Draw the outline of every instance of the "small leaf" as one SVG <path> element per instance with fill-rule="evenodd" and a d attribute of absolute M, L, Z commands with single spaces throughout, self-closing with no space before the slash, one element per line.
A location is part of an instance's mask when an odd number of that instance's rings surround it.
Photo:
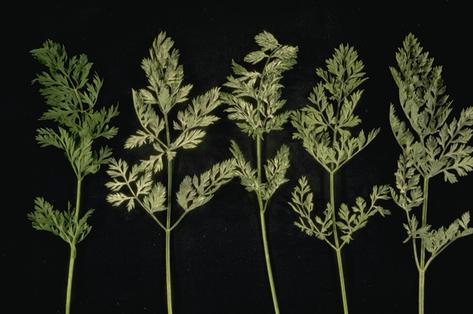
<path fill-rule="evenodd" d="M 236 142 L 232 140 L 231 145 L 230 151 L 233 157 L 233 164 L 235 175 L 239 177 L 241 181 L 241 183 L 245 188 L 248 192 L 255 191 L 259 191 L 260 187 L 258 185 L 256 175 L 256 170 L 251 167 L 250 163 L 246 161 L 239 147 Z"/>
<path fill-rule="evenodd" d="M 251 64 L 255 64 L 259 62 L 265 58 L 268 57 L 263 51 L 256 51 L 249 53 L 244 59 L 244 61 Z"/>
<path fill-rule="evenodd" d="M 146 209 L 151 213 L 153 213 L 166 210 L 165 201 L 166 203 L 166 189 L 162 184 L 158 182 L 158 183 L 154 184 L 150 191 L 150 193 L 144 196 L 143 200 L 143 204 L 147 207 L 144 208 Z"/>
<path fill-rule="evenodd" d="M 264 192 L 263 197 L 265 200 L 269 200 L 271 197 L 280 186 L 289 180 L 285 177 L 287 171 L 290 165 L 289 160 L 289 149 L 286 145 L 282 145 L 276 154 L 276 156 L 272 159 L 267 160 L 267 163 L 264 167 L 266 177 L 267 181 L 267 186 Z"/>
<path fill-rule="evenodd" d="M 268 50 L 272 50 L 278 47 L 279 44 L 275 37 L 270 33 L 266 31 L 264 31 L 255 36 L 255 40 L 258 45 L 265 51 Z"/>
<path fill-rule="evenodd" d="M 217 190 L 227 183 L 233 178 L 235 173 L 233 160 L 227 160 L 220 163 L 216 164 L 209 170 L 200 175 L 200 177 L 194 176 L 192 177 L 186 176 L 181 183 L 178 191 L 176 195 L 178 204 L 186 211 L 190 211 L 207 203 L 211 199 L 212 199 Z"/>

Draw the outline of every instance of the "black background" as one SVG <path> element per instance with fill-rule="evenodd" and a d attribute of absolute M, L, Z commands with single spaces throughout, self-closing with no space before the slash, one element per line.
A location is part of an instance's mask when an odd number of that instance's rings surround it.
<path fill-rule="evenodd" d="M 32 4 L 17 3 L 3 9 L 2 30 L 2 137 L 2 220 L 0 255 L 3 308 L 10 313 L 63 313 L 68 247 L 58 238 L 47 233 L 34 231 L 26 218 L 35 197 L 41 195 L 61 209 L 74 197 L 74 177 L 61 153 L 52 149 L 40 149 L 34 140 L 35 129 L 43 124 L 36 120 L 46 107 L 31 81 L 41 68 L 29 55 L 29 50 L 38 47 L 48 38 L 63 43 L 71 54 L 86 53 L 95 64 L 94 68 L 105 81 L 100 104 L 119 103 L 121 114 L 116 121 L 120 133 L 111 143 L 116 155 L 130 159 L 140 157 L 138 152 L 124 152 L 123 141 L 139 126 L 132 110 L 131 89 L 143 87 L 146 83 L 140 64 L 155 36 L 164 29 L 175 41 L 185 70 L 186 82 L 194 84 L 193 96 L 222 84 L 230 73 L 230 59 L 240 60 L 255 47 L 253 36 L 264 29 L 272 32 L 282 43 L 299 45 L 298 65 L 286 75 L 284 96 L 288 99 L 288 110 L 302 106 L 315 80 L 314 72 L 340 43 L 350 43 L 357 49 L 370 79 L 363 86 L 366 91 L 358 110 L 365 129 L 382 127 L 381 134 L 365 151 L 345 166 L 336 179 L 337 200 L 352 202 L 357 195 L 367 196 L 373 184 L 392 183 L 399 150 L 390 132 L 388 120 L 389 102 L 397 102 L 397 90 L 388 70 L 394 63 L 394 53 L 409 32 L 413 32 L 444 68 L 444 78 L 454 101 L 454 115 L 470 104 L 473 67 L 470 45 L 472 34 L 470 10 L 451 1 L 416 3 L 375 1 L 371 3 L 322 1 L 259 4 L 237 2 L 191 5 L 179 1 L 172 5 L 157 1 L 145 5 L 133 2 L 85 5 L 80 3 Z M 273 313 L 261 244 L 256 199 L 235 180 L 219 191 L 211 202 L 189 215 L 173 233 L 172 256 L 175 314 Z M 79 247 L 73 294 L 73 313 L 165 313 L 164 268 L 164 233 L 139 209 L 129 213 L 123 208 L 113 208 L 105 202 L 107 176 L 102 172 L 85 180 L 83 207 L 97 209 L 91 220 L 93 231 Z M 268 214 L 269 237 L 273 266 L 282 313 L 342 313 L 334 252 L 322 242 L 301 233 L 293 224 L 295 215 L 286 204 L 298 176 L 309 175 L 319 211 L 327 201 L 327 176 L 292 137 L 289 125 L 286 131 L 272 133 L 264 144 L 265 154 L 271 157 L 282 142 L 291 145 L 292 166 L 289 171 L 290 181 L 273 197 Z M 351 313 L 417 313 L 417 274 L 409 246 L 404 243 L 403 212 L 388 201 L 385 206 L 393 209 L 393 215 L 385 219 L 375 217 L 344 251 L 345 268 Z M 471 313 L 472 239 L 461 239 L 434 262 L 427 275 L 426 308 L 428 313 Z M 236 139 L 250 159 L 256 156 L 250 141 L 230 122 L 224 119 L 211 127 L 204 143 L 197 149 L 181 153 L 176 162 L 176 183 L 187 174 L 200 173 L 214 162 L 227 158 L 229 138 Z M 439 177 L 431 181 L 429 220 L 435 226 L 447 224 L 471 207 L 473 175 L 452 186 Z M 221 108 L 217 115 L 225 117 Z"/>

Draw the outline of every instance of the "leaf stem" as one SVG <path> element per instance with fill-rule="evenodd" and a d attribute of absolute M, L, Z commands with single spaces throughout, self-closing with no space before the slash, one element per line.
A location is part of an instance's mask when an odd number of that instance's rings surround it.
<path fill-rule="evenodd" d="M 170 247 L 171 244 L 170 239 L 171 231 L 166 229 L 165 234 L 165 255 L 166 277 L 166 290 L 167 310 L 168 314 L 173 314 L 172 299 L 172 291 L 171 272 L 171 268 Z"/>
<path fill-rule="evenodd" d="M 145 208 L 145 210 L 154 221 L 164 230 L 166 230 L 166 228 L 163 224 L 153 213 L 146 209 L 147 207 L 137 198 L 139 204 L 144 208 Z"/>
<path fill-rule="evenodd" d="M 337 250 L 337 248 L 327 239 L 325 239 L 325 242 L 331 247 L 335 250 Z M 343 248 L 343 245 L 342 246 Z"/>
<path fill-rule="evenodd" d="M 266 225 L 264 211 L 260 211 L 260 221 L 264 251 L 265 258 L 268 277 L 273 302 L 274 312 L 278 314 L 280 313 L 276 291 L 275 283 L 273 278 L 272 269 L 269 251 L 268 243 L 267 238 Z"/>
<path fill-rule="evenodd" d="M 420 314 L 424 314 L 424 301 L 425 281 L 425 269 L 420 269 L 419 272 L 419 276 L 418 295 L 419 296 L 418 303 L 418 313 Z"/>
<path fill-rule="evenodd" d="M 263 213 L 265 213 L 267 209 L 269 202 L 269 200 L 267 200 L 264 202 L 263 209 Z"/>
<path fill-rule="evenodd" d="M 348 308 L 348 304 L 346 292 L 343 264 L 342 256 L 341 252 L 342 250 L 339 242 L 338 233 L 336 222 L 335 198 L 334 183 L 334 172 L 330 172 L 329 184 L 330 192 L 330 202 L 332 209 L 332 221 L 334 241 L 335 242 L 337 262 L 339 277 L 343 306 L 344 314 L 349 314 Z"/>
<path fill-rule="evenodd" d="M 70 246 L 70 255 L 69 260 L 68 275 L 66 292 L 65 313 L 70 314 L 71 297 L 72 293 L 72 287 L 74 271 L 76 255 L 77 255 L 76 242 L 77 241 L 75 235 L 74 236 L 69 244 Z M 82 178 L 79 176 L 77 176 L 76 199 L 76 204 L 74 210 L 74 222 L 75 226 L 79 226 L 79 222 L 80 204 L 81 196 Z"/>
<path fill-rule="evenodd" d="M 82 180 L 80 176 L 77 177 L 76 197 L 76 202 L 74 216 L 75 223 L 78 224 L 79 222 L 80 203 L 81 194 Z"/>
<path fill-rule="evenodd" d="M 169 229 L 169 231 L 171 231 L 175 229 L 179 224 L 182 220 L 187 214 L 190 211 L 185 211 L 172 225 Z"/>
<path fill-rule="evenodd" d="M 260 135 L 257 135 L 256 137 L 256 141 L 257 159 L 257 175 L 258 187 L 260 187 L 262 182 L 262 153 L 261 142 L 262 140 Z M 260 193 L 257 194 L 260 195 Z"/>
<path fill-rule="evenodd" d="M 412 243 L 413 254 L 416 266 L 416 267 L 420 272 L 420 267 L 418 255 L 417 251 L 417 247 L 416 240 L 418 240 L 414 237 L 411 237 Z M 406 211 L 405 210 L 406 216 L 406 220 L 408 224 L 410 220 L 410 218 L 409 213 Z"/>
<path fill-rule="evenodd" d="M 344 314 L 348 314 L 349 313 L 348 306 L 345 283 L 345 279 L 343 266 L 342 255 L 342 250 L 341 248 L 336 250 L 337 263 L 338 267 L 339 276 L 341 293 L 342 297 L 343 307 Z"/>
<path fill-rule="evenodd" d="M 71 297 L 72 293 L 72 286 L 74 269 L 76 254 L 76 247 L 75 243 L 70 243 L 70 256 L 69 261 L 68 276 L 66 292 L 65 314 L 70 314 Z"/>
<path fill-rule="evenodd" d="M 417 269 L 420 271 L 421 270 L 417 251 L 417 245 L 416 240 L 413 236 L 412 240 L 414 256 L 415 261 Z"/>
<path fill-rule="evenodd" d="M 418 302 L 418 306 L 419 314 L 424 314 L 424 307 L 425 281 L 425 274 L 426 268 L 425 253 L 426 255 L 425 248 L 425 244 L 422 238 L 421 240 L 420 255 L 419 268 L 420 266 L 419 273 L 419 281 Z M 422 217 L 421 228 L 427 226 L 428 197 L 429 185 L 429 177 L 425 176 L 423 182 L 423 196 Z"/>
<path fill-rule="evenodd" d="M 265 217 L 265 207 L 263 203 L 262 195 L 260 190 L 256 191 L 258 201 L 260 216 L 261 233 L 264 251 L 267 272 L 272 298 L 274 310 L 275 314 L 280 314 L 275 284 L 272 271 L 269 249 L 267 238 L 266 224 Z M 258 187 L 262 188 L 261 187 L 262 179 L 262 166 L 261 137 L 258 135 L 256 138 L 257 160 L 257 179 Z"/>
<path fill-rule="evenodd" d="M 172 158 L 167 154 L 167 209 L 166 218 L 165 241 L 165 256 L 166 278 L 166 289 L 167 311 L 168 314 L 173 314 L 172 299 L 172 293 L 171 270 L 171 256 L 170 252 L 171 242 L 171 226 L 172 194 L 172 185 L 173 165 Z M 166 135 L 167 146 L 169 147 L 171 142 L 170 135 L 169 123 L 167 114 L 164 115 L 165 119 Z"/>

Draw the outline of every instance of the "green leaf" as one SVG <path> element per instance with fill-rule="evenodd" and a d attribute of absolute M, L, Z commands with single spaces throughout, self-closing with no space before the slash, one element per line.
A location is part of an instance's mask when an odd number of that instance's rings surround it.
<path fill-rule="evenodd" d="M 103 148 L 97 151 L 92 148 L 94 140 L 101 138 L 110 139 L 116 135 L 118 129 L 110 125 L 111 120 L 118 115 L 118 108 L 112 105 L 107 108 L 95 109 L 103 82 L 97 75 L 91 73 L 92 64 L 84 54 L 76 56 L 69 56 L 63 46 L 51 41 L 46 41 L 42 47 L 31 51 L 33 57 L 48 69 L 38 74 L 34 82 L 40 85 L 40 92 L 49 108 L 41 115 L 41 120 L 51 120 L 57 124 L 57 130 L 50 128 L 38 128 L 36 139 L 41 147 L 52 146 L 65 151 L 66 155 L 78 178 L 82 178 L 89 174 L 96 173 L 102 164 L 106 163 L 108 150 Z"/>
<path fill-rule="evenodd" d="M 146 209 L 151 213 L 153 213 L 166 210 L 166 204 L 165 206 L 166 198 L 166 188 L 162 184 L 158 182 L 159 183 L 153 184 L 153 185 L 149 193 L 150 194 L 145 195 L 143 199 L 143 203 L 144 203 Z"/>
<path fill-rule="evenodd" d="M 468 144 L 473 134 L 473 107 L 468 107 L 462 111 L 458 120 L 453 117 L 449 123 L 448 119 L 452 110 L 452 102 L 446 92 L 446 88 L 442 79 L 442 68 L 434 65 L 434 59 L 429 57 L 428 53 L 423 51 L 418 40 L 410 33 L 404 40 L 403 45 L 396 54 L 397 67 L 392 67 L 391 72 L 399 90 L 399 101 L 407 122 L 402 121 L 393 115 L 394 109 L 391 109 L 391 126 L 398 142 L 405 153 L 410 155 L 413 162 L 423 177 L 432 178 L 442 173 L 446 182 L 454 183 L 458 181 L 457 176 L 464 176 L 473 170 L 473 163 L 472 159 L 473 147 Z"/>
<path fill-rule="evenodd" d="M 252 168 L 250 162 L 246 161 L 244 156 L 236 142 L 232 140 L 231 145 L 230 151 L 234 159 L 233 159 L 235 175 L 240 178 L 242 184 L 248 192 L 256 191 L 261 193 L 261 189 L 258 185 L 257 179 L 256 174 L 257 176 L 256 170 Z"/>
<path fill-rule="evenodd" d="M 354 113 L 364 91 L 357 88 L 366 80 L 363 63 L 358 58 L 357 52 L 351 47 L 347 45 L 341 45 L 326 62 L 327 69 L 320 68 L 316 69 L 316 74 L 320 80 L 314 87 L 308 98 L 310 104 L 305 106 L 297 112 L 291 115 L 291 123 L 297 131 L 293 134 L 293 138 L 301 140 L 304 147 L 313 157 L 321 165 L 329 172 L 335 172 L 365 148 L 379 133 L 378 129 L 369 131 L 367 137 L 362 129 L 355 137 L 352 129 L 361 123 L 361 119 Z"/>
<path fill-rule="evenodd" d="M 83 241 L 87 236 L 90 232 L 92 228 L 87 222 L 89 218 L 90 218 L 94 211 L 93 209 L 89 209 L 79 220 L 79 222 L 75 229 L 75 238 L 77 239 L 77 243 L 79 243 Z"/>
<path fill-rule="evenodd" d="M 203 130 L 199 129 L 194 129 L 187 132 L 184 132 L 179 135 L 177 139 L 173 142 L 171 147 L 173 150 L 177 150 L 179 148 L 187 149 L 191 149 L 197 147 L 202 141 L 206 134 L 207 133 Z"/>
<path fill-rule="evenodd" d="M 219 95 L 220 92 L 218 88 L 214 88 L 202 95 L 195 98 L 192 102 L 192 106 L 188 106 L 188 108 L 184 111 L 179 111 L 177 115 L 177 121 L 174 121 L 174 130 L 184 131 L 200 127 L 200 128 L 209 126 L 218 120 L 216 116 L 211 114 L 221 103 Z"/>
<path fill-rule="evenodd" d="M 256 51 L 250 52 L 243 60 L 252 65 L 256 65 L 265 60 L 262 70 L 250 71 L 232 60 L 232 68 L 234 75 L 227 77 L 227 82 L 223 85 L 230 89 L 231 92 L 222 94 L 222 101 L 229 105 L 226 110 L 229 119 L 235 121 L 238 127 L 245 133 L 254 139 L 276 130 L 281 130 L 283 124 L 287 121 L 289 113 L 278 113 L 286 102 L 281 97 L 283 85 L 280 83 L 284 72 L 289 70 L 296 64 L 297 48 L 292 46 L 280 45 L 273 35 L 267 32 L 262 32 L 255 37 L 255 41 L 259 45 L 261 49 Z"/>
<path fill-rule="evenodd" d="M 262 126 L 261 118 L 256 108 L 252 104 L 248 102 L 243 99 L 230 95 L 225 95 L 226 97 L 222 99 L 228 103 L 232 103 L 232 106 L 231 106 L 225 110 L 228 114 L 228 118 L 231 120 L 237 121 L 237 126 L 245 133 L 251 137 L 255 138 Z"/>
<path fill-rule="evenodd" d="M 468 225 L 470 221 L 470 216 L 469 212 L 465 212 L 461 217 L 462 218 L 458 220 L 458 224 L 459 224 L 461 228 L 466 229 L 467 229 Z"/>
<path fill-rule="evenodd" d="M 164 150 L 163 152 L 160 148 L 156 149 L 155 147 L 155 149 L 158 153 L 154 155 L 150 155 L 148 159 L 142 160 L 141 161 L 140 167 L 155 174 L 160 172 L 163 168 L 163 164 Z"/>
<path fill-rule="evenodd" d="M 273 50 L 279 46 L 279 44 L 275 37 L 270 33 L 266 31 L 263 31 L 255 36 L 255 42 L 265 51 L 269 50 Z"/>
<path fill-rule="evenodd" d="M 333 210 L 329 204 L 324 212 L 323 218 L 316 216 L 312 217 L 312 213 L 314 209 L 313 194 L 311 191 L 306 177 L 303 177 L 298 180 L 298 185 L 293 191 L 291 201 L 288 203 L 293 210 L 299 215 L 298 220 L 294 223 L 300 230 L 310 236 L 314 236 L 321 240 L 329 241 L 328 238 L 332 233 L 332 222 L 331 218 Z"/>
<path fill-rule="evenodd" d="M 457 240 L 463 237 L 473 234 L 473 228 L 468 226 L 469 222 L 469 213 L 467 212 L 462 215 L 462 218 L 457 219 L 451 223 L 447 229 L 443 227 L 436 229 L 432 230 L 428 229 L 428 232 L 420 233 L 422 234 L 417 233 L 416 236 L 424 241 L 425 245 L 427 251 L 432 254 L 430 259 L 432 260 L 447 248 L 451 244 Z"/>
<path fill-rule="evenodd" d="M 218 120 L 216 116 L 211 114 L 221 103 L 219 95 L 219 88 L 215 88 L 200 96 L 196 97 L 192 102 L 192 106 L 190 106 L 184 111 L 179 111 L 177 115 L 177 121 L 174 121 L 174 129 L 182 132 L 171 145 L 171 150 L 176 150 L 180 148 L 189 149 L 193 148 L 200 144 L 206 134 L 206 133 L 203 129 Z"/>
<path fill-rule="evenodd" d="M 160 133 L 165 127 L 164 121 L 157 115 L 150 103 L 146 103 L 146 98 L 142 95 L 146 95 L 146 90 L 140 90 L 139 92 L 132 90 L 134 109 L 142 128 L 141 132 L 148 134 L 149 138 L 154 140 L 159 138 Z"/>
<path fill-rule="evenodd" d="M 69 136 L 65 130 L 59 127 L 59 134 L 52 129 L 48 128 L 41 128 L 37 129 L 36 140 L 41 147 L 45 147 L 52 146 L 57 148 L 66 150 L 67 146 L 72 145 L 72 141 Z"/>
<path fill-rule="evenodd" d="M 214 113 L 222 102 L 219 88 L 213 88 L 199 96 L 190 99 L 192 85 L 184 83 L 184 68 L 179 62 L 179 52 L 174 46 L 173 40 L 162 31 L 154 40 L 149 51 L 149 56 L 143 59 L 141 65 L 148 81 L 147 87 L 132 91 L 134 109 L 140 125 L 139 129 L 125 141 L 125 149 L 136 149 L 146 147 L 144 155 L 131 169 L 124 160 L 112 160 L 107 172 L 112 179 L 105 185 L 111 190 L 107 200 L 114 206 L 126 205 L 129 211 L 140 205 L 164 231 L 169 232 L 181 221 L 185 213 L 170 226 L 162 223 L 157 215 L 168 208 L 165 203 L 169 201 L 166 187 L 155 179 L 161 171 L 171 172 L 169 186 L 173 185 L 172 167 L 164 167 L 164 160 L 172 161 L 180 149 L 191 149 L 201 144 L 206 134 L 206 128 L 214 123 L 219 119 Z M 187 211 L 204 204 L 212 197 L 217 188 L 227 182 L 229 169 L 226 165 L 231 162 L 224 162 L 203 174 L 199 181 L 198 177 L 185 177 L 177 194 L 178 203 Z M 172 111 L 181 104 L 182 108 L 176 113 Z"/>
<path fill-rule="evenodd" d="M 135 207 L 135 197 L 126 194 L 121 192 L 116 192 L 114 193 L 110 193 L 107 197 L 107 201 L 113 206 L 117 207 L 125 203 L 127 204 L 127 208 L 129 212 L 130 211 Z"/>
<path fill-rule="evenodd" d="M 153 136 L 146 132 L 142 130 L 138 130 L 135 134 L 129 137 L 126 141 L 124 147 L 127 149 L 132 149 L 140 147 L 146 144 L 152 143 L 154 139 Z"/>
<path fill-rule="evenodd" d="M 244 61 L 251 64 L 255 64 L 259 63 L 263 59 L 268 57 L 268 55 L 262 51 L 256 51 L 249 53 L 244 59 Z"/>
<path fill-rule="evenodd" d="M 278 151 L 273 159 L 268 159 L 266 164 L 264 167 L 267 183 L 264 191 L 263 198 L 265 200 L 269 200 L 275 192 L 280 186 L 289 180 L 285 177 L 286 173 L 290 165 L 289 158 L 289 149 L 286 145 L 282 145 Z"/>
<path fill-rule="evenodd" d="M 153 184 L 152 172 L 139 166 L 135 165 L 130 169 L 127 163 L 120 159 L 111 159 L 107 173 L 112 179 L 112 181 L 107 182 L 106 185 L 112 192 L 107 197 L 107 201 L 113 206 L 117 207 L 125 203 L 128 211 L 130 211 L 135 208 L 137 201 L 142 202 L 143 197 L 147 197 L 150 192 L 151 192 Z M 126 192 L 121 192 L 124 188 Z"/>
<path fill-rule="evenodd" d="M 398 168 L 395 174 L 396 182 L 396 188 L 390 188 L 392 198 L 398 206 L 405 210 L 408 214 L 413 208 L 420 206 L 423 201 L 423 195 L 422 190 L 419 184 L 420 180 L 420 175 L 408 155 L 402 154 L 400 156 L 397 164 Z"/>
<path fill-rule="evenodd" d="M 421 176 L 423 180 L 423 190 L 428 191 L 429 180 L 440 174 L 444 175 L 444 180 L 453 183 L 458 182 L 458 177 L 466 175 L 473 170 L 473 147 L 469 145 L 473 132 L 473 108 L 469 107 L 463 110 L 458 118 L 450 117 L 452 110 L 452 101 L 446 91 L 446 87 L 442 78 L 442 67 L 434 64 L 434 59 L 423 49 L 415 35 L 410 34 L 404 39 L 402 47 L 396 53 L 396 67 L 390 67 L 391 73 L 399 91 L 399 106 L 402 110 L 402 115 L 397 115 L 392 104 L 390 112 L 390 122 L 393 133 L 402 151 L 398 164 L 398 168 L 395 174 L 396 180 L 396 187 L 391 189 L 391 193 L 396 204 L 407 212 L 407 222 L 404 226 L 408 235 L 406 242 L 412 239 L 415 250 L 418 239 L 430 254 L 425 262 L 423 248 L 421 264 L 415 257 L 419 270 L 423 267 L 425 271 L 436 257 L 452 243 L 459 238 L 472 234 L 473 229 L 468 227 L 469 217 L 467 213 L 450 224 L 448 228 L 442 227 L 435 229 L 426 223 L 420 223 L 411 211 L 422 204 L 427 204 L 419 183 Z M 424 207 L 423 216 L 428 209 Z"/>
<path fill-rule="evenodd" d="M 34 211 L 28 214 L 28 218 L 32 223 L 33 228 L 37 230 L 47 231 L 52 233 L 57 236 L 61 237 L 64 241 L 71 244 L 73 240 L 67 232 L 69 223 L 71 219 L 71 214 L 67 212 L 62 212 L 54 209 L 52 205 L 41 197 L 36 197 L 34 203 Z"/>
<path fill-rule="evenodd" d="M 52 205 L 41 197 L 36 197 L 35 202 L 34 211 L 28 214 L 28 218 L 32 223 L 33 228 L 37 230 L 46 231 L 50 232 L 57 236 L 61 237 L 64 241 L 70 244 L 79 243 L 84 240 L 91 230 L 91 226 L 87 222 L 94 210 L 87 211 L 78 221 L 75 220 L 74 211 L 69 208 L 67 211 L 59 211 L 54 209 Z"/>
<path fill-rule="evenodd" d="M 142 60 L 142 69 L 144 70 L 149 82 L 149 90 L 142 90 L 141 92 L 144 96 L 145 102 L 150 105 L 157 104 L 161 112 L 165 115 L 177 104 L 187 101 L 187 95 L 190 93 L 191 85 L 183 85 L 184 74 L 182 65 L 179 64 L 179 51 L 173 47 L 175 43 L 162 31 L 153 42 L 152 48 L 149 51 L 149 57 Z"/>
<path fill-rule="evenodd" d="M 370 201 L 369 205 L 363 197 L 357 197 L 354 205 L 349 208 L 346 204 L 342 203 L 338 213 L 339 219 L 337 222 L 337 226 L 340 230 L 342 242 L 342 246 L 351 242 L 353 234 L 367 225 L 369 218 L 377 214 L 383 216 L 390 214 L 390 211 L 380 206 L 378 201 L 384 200 L 388 200 L 390 191 L 389 186 L 385 185 L 380 186 L 373 186 L 372 191 L 370 194 Z"/>
<path fill-rule="evenodd" d="M 176 194 L 178 204 L 186 211 L 190 211 L 205 204 L 212 199 L 215 194 L 223 185 L 227 183 L 233 178 L 235 173 L 233 160 L 230 159 L 216 164 L 210 169 L 199 176 L 194 175 L 194 177 L 186 176 L 181 183 L 179 190 Z"/>

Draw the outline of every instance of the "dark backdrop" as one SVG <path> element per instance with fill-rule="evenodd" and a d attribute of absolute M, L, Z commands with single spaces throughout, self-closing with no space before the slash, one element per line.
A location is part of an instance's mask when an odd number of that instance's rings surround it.
<path fill-rule="evenodd" d="M 254 3 L 226 2 L 188 6 L 185 2 L 141 4 L 135 2 L 87 5 L 63 2 L 54 4 L 16 4 L 3 8 L 2 31 L 2 158 L 1 279 L 3 307 L 9 313 L 63 313 L 68 253 L 67 244 L 47 233 L 34 231 L 26 218 L 35 196 L 42 195 L 61 208 L 74 197 L 74 180 L 72 172 L 59 150 L 39 148 L 34 139 L 35 129 L 41 125 L 37 120 L 45 107 L 36 87 L 30 82 L 41 68 L 29 55 L 29 50 L 38 47 L 48 38 L 63 43 L 71 54 L 85 52 L 95 64 L 94 68 L 105 81 L 100 104 L 119 103 L 121 114 L 116 122 L 121 129 L 112 144 L 117 156 L 136 157 L 134 153 L 127 155 L 122 148 L 124 140 L 139 126 L 132 110 L 131 88 L 141 88 L 147 83 L 139 65 L 155 36 L 164 29 L 180 49 L 187 82 L 194 84 L 193 96 L 222 84 L 230 73 L 230 59 L 242 60 L 245 54 L 255 48 L 253 36 L 264 29 L 270 31 L 283 43 L 299 45 L 298 65 L 286 75 L 284 95 L 288 100 L 288 109 L 301 107 L 315 81 L 314 72 L 340 43 L 350 43 L 358 50 L 370 80 L 364 84 L 365 92 L 358 111 L 366 129 L 382 127 L 381 135 L 337 175 L 337 199 L 352 202 L 356 195 L 367 196 L 373 184 L 392 183 L 399 150 L 390 132 L 388 120 L 389 102 L 397 102 L 397 90 L 388 70 L 394 63 L 394 52 L 409 32 L 413 32 L 444 68 L 444 76 L 457 113 L 472 101 L 471 90 L 473 66 L 470 45 L 472 34 L 470 10 L 448 1 L 419 3 L 373 1 L 368 3 L 323 1 L 275 3 L 258 6 Z M 173 233 L 172 256 L 175 313 L 199 314 L 273 313 L 262 251 L 256 199 L 235 180 L 219 191 L 211 202 L 189 215 Z M 102 172 L 85 180 L 83 205 L 97 209 L 91 220 L 93 231 L 79 247 L 73 294 L 73 313 L 165 313 L 163 232 L 139 209 L 128 214 L 124 208 L 113 208 L 105 202 L 107 176 Z M 301 233 L 293 224 L 295 216 L 286 203 L 299 175 L 309 175 L 319 211 L 327 201 L 327 177 L 297 142 L 291 142 L 291 129 L 288 125 L 287 130 L 271 134 L 265 143 L 265 154 L 271 156 L 282 142 L 291 145 L 292 166 L 289 171 L 290 181 L 273 197 L 268 214 L 269 237 L 273 266 L 282 313 L 342 313 L 334 252 L 322 242 Z M 344 251 L 348 296 L 352 314 L 417 313 L 417 276 L 409 245 L 404 244 L 403 212 L 387 202 L 394 214 L 387 219 L 374 218 Z M 428 313 L 471 313 L 472 249 L 473 239 L 461 239 L 435 261 L 428 273 L 426 299 Z M 210 129 L 206 140 L 198 149 L 183 152 L 177 160 L 176 175 L 180 178 L 187 174 L 199 173 L 214 162 L 228 157 L 229 138 L 236 138 L 248 156 L 254 158 L 255 152 L 248 139 L 230 122 L 224 119 Z M 447 224 L 471 207 L 473 175 L 452 186 L 439 177 L 432 181 L 429 221 L 436 226 Z"/>

